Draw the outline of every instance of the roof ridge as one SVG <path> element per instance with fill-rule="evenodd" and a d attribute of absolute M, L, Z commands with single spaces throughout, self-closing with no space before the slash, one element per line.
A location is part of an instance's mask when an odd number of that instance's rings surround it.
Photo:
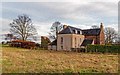
<path fill-rule="evenodd" d="M 99 29 L 101 28 L 97 28 L 93 29 L 81 29 L 84 30 L 92 30 Z"/>
<path fill-rule="evenodd" d="M 82 29 L 75 27 L 71 26 L 67 26 L 70 27 L 82 30 Z"/>

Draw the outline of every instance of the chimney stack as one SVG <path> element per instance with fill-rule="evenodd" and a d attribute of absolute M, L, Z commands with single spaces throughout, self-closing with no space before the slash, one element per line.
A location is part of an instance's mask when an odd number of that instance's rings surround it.
<path fill-rule="evenodd" d="M 67 25 L 63 25 L 63 29 L 67 28 Z"/>
<path fill-rule="evenodd" d="M 103 29 L 103 23 L 102 24 L 101 22 L 100 29 Z"/>

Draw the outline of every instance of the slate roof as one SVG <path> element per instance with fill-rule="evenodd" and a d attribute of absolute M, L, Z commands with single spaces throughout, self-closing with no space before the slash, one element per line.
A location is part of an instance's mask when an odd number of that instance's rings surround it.
<path fill-rule="evenodd" d="M 100 28 L 92 29 L 86 29 L 84 30 L 70 26 L 66 26 L 68 27 L 64 29 L 60 32 L 58 33 L 61 34 L 75 34 L 74 30 L 79 31 L 82 33 L 80 34 L 87 35 L 99 35 L 100 33 Z M 78 34 L 78 33 L 77 32 L 77 34 Z"/>
<path fill-rule="evenodd" d="M 100 33 L 100 28 L 95 28 L 97 29 L 90 29 L 82 30 L 82 34 L 85 35 L 99 35 Z"/>
<path fill-rule="evenodd" d="M 75 33 L 74 30 L 79 31 L 83 32 L 82 31 L 81 29 L 70 26 L 66 26 L 68 27 L 64 29 L 60 32 L 58 33 L 61 34 L 74 34 Z M 78 34 L 78 33 L 77 32 L 77 34 Z"/>
<path fill-rule="evenodd" d="M 88 44 L 92 44 L 93 40 L 94 39 L 84 39 L 84 40 L 81 45 L 82 46 L 87 46 Z"/>
<path fill-rule="evenodd" d="M 55 39 L 54 41 L 49 44 L 51 45 L 57 45 L 57 40 Z"/>

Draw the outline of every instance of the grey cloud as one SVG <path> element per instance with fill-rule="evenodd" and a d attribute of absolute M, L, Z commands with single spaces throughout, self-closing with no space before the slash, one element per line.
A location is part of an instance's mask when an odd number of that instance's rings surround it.
<path fill-rule="evenodd" d="M 56 3 L 50 3 L 46 4 L 46 2 L 44 5 L 49 8 L 49 13 L 53 12 L 52 13 L 54 14 L 49 14 L 49 18 L 54 19 L 60 19 L 64 20 L 65 23 L 65 20 L 73 21 L 75 24 L 75 22 L 77 23 L 92 22 L 90 23 L 96 22 L 103 21 L 101 20 L 109 22 L 109 20 L 111 20 L 110 22 L 112 23 L 117 22 L 117 4 L 113 3 L 100 3 L 102 2 L 97 3 L 93 2 L 95 3 L 81 4 L 77 4 L 77 5 L 70 3 L 58 3 L 60 4 Z"/>
<path fill-rule="evenodd" d="M 38 30 L 40 34 L 46 34 L 49 28 L 55 20 L 62 22 L 63 23 L 68 23 L 69 25 L 78 26 L 81 28 L 89 27 L 95 23 L 99 25 L 100 22 L 104 22 L 106 26 L 109 24 L 113 24 L 117 25 L 117 3 L 98 2 L 94 2 L 85 4 L 80 3 L 80 4 L 69 2 L 38 2 L 25 2 L 27 3 L 22 2 L 20 3 L 13 3 L 16 5 L 12 5 L 12 3 L 7 5 L 7 4 L 8 3 L 4 4 L 3 12 L 6 11 L 3 16 L 4 17 L 8 13 L 7 9 L 9 9 L 9 11 L 13 13 L 14 12 L 13 16 L 15 13 L 25 13 L 31 16 L 32 19 L 35 26 L 38 26 Z M 8 14 L 7 17 L 9 16 Z M 41 29 L 41 33 L 40 31 Z M 18 7 L 15 7 L 16 6 Z"/>

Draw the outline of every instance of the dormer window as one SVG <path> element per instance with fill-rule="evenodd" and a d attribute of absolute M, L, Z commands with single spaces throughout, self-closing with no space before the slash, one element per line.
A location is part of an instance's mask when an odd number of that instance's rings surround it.
<path fill-rule="evenodd" d="M 78 34 L 80 34 L 80 31 L 78 31 Z"/>
<path fill-rule="evenodd" d="M 75 30 L 73 30 L 73 33 L 75 33 Z"/>
<path fill-rule="evenodd" d="M 81 34 L 82 34 L 82 31 L 79 31 L 76 33 Z"/>
<path fill-rule="evenodd" d="M 73 30 L 73 33 L 76 34 L 77 34 L 77 30 Z"/>
<path fill-rule="evenodd" d="M 80 31 L 80 34 L 82 34 L 82 31 Z"/>
<path fill-rule="evenodd" d="M 76 35 L 77 34 L 77 30 L 75 30 Z"/>

